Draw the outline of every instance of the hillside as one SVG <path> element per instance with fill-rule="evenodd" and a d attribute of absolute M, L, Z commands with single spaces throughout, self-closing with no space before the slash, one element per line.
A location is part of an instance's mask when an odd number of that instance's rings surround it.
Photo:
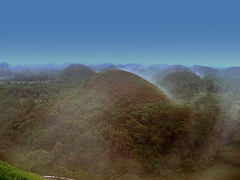
<path fill-rule="evenodd" d="M 46 180 L 46 178 L 41 177 L 37 175 L 24 171 L 21 170 L 8 164 L 4 162 L 0 161 L 0 179 L 3 180 Z"/>

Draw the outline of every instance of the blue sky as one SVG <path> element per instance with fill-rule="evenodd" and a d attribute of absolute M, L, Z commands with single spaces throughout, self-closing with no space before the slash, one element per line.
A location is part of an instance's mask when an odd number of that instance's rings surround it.
<path fill-rule="evenodd" d="M 66 62 L 97 63 L 105 62 L 116 63 L 137 63 L 150 64 L 159 63 L 191 65 L 196 64 L 215 66 L 240 66 L 240 2 L 228 0 L 224 1 L 218 0 L 199 1 L 171 0 L 147 0 L 108 0 L 34 0 L 6 0 L 0 2 L 0 62 L 8 62 L 12 64 L 27 64 L 31 63 L 40 64 L 54 63 L 58 64 Z"/>

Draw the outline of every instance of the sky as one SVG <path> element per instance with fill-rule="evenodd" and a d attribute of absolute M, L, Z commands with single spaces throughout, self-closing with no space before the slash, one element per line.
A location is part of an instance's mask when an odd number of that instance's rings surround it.
<path fill-rule="evenodd" d="M 7 62 L 11 64 L 45 64 L 50 63 L 61 64 L 67 62 L 92 63 L 130 63 L 153 64 L 163 63 L 172 64 L 194 65 L 195 64 L 220 67 L 229 66 L 240 66 L 240 1 L 227 0 L 223 1 L 219 0 L 129 0 L 20 0 L 5 0 L 0 2 L 0 62 Z"/>

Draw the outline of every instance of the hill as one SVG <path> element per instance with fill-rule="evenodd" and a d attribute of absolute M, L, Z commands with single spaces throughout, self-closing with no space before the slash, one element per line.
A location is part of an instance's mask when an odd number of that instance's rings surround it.
<path fill-rule="evenodd" d="M 101 135 L 101 136 L 97 138 L 102 138 L 105 149 L 104 150 L 110 161 L 115 160 L 118 158 L 132 158 L 149 170 L 155 167 L 147 168 L 146 162 L 161 155 L 165 151 L 170 150 L 176 140 L 181 141 L 181 136 L 185 133 L 184 126 L 188 119 L 189 112 L 186 108 L 177 106 L 159 89 L 157 87 L 146 80 L 132 73 L 120 70 L 109 70 L 96 75 L 89 79 L 76 94 L 72 96 L 70 102 L 66 102 L 63 104 L 69 104 L 76 117 L 79 115 L 84 119 L 85 123 L 89 122 L 91 124 L 96 126 Z M 79 107 L 84 107 L 80 111 Z"/>
<path fill-rule="evenodd" d="M 70 65 L 65 68 L 59 72 L 58 76 L 61 78 L 67 78 L 80 79 L 78 78 L 82 79 L 85 79 L 95 74 L 95 72 L 93 70 L 86 66 L 82 64 L 74 64 Z"/>
<path fill-rule="evenodd" d="M 89 67 L 94 70 L 94 71 L 100 73 L 98 72 L 103 72 L 104 71 L 118 69 L 118 67 L 116 65 L 108 63 L 104 63 L 102 64 L 90 65 Z"/>
<path fill-rule="evenodd" d="M 191 67 L 191 70 L 195 72 L 195 73 L 200 75 L 201 76 L 209 75 L 212 76 L 217 76 L 219 72 L 218 71 L 218 70 L 211 67 L 196 65 L 195 65 Z"/>
<path fill-rule="evenodd" d="M 9 78 L 13 77 L 14 73 L 12 71 L 10 67 L 10 64 L 6 63 L 2 62 L 4 63 L 0 63 L 0 80 L 8 79 Z"/>
<path fill-rule="evenodd" d="M 219 70 L 220 72 L 220 76 L 227 77 L 236 78 L 240 77 L 240 67 L 229 67 L 227 68 L 223 68 Z"/>
<path fill-rule="evenodd" d="M 182 65 L 173 65 L 169 66 L 162 70 L 161 75 L 163 75 L 161 76 L 166 75 L 170 73 L 177 72 L 185 71 L 189 71 L 191 70 L 187 67 Z"/>
<path fill-rule="evenodd" d="M 161 78 L 158 82 L 159 85 L 164 87 L 165 88 L 174 96 L 178 98 L 184 98 L 182 99 L 188 98 L 192 98 L 194 95 L 195 94 L 199 92 L 201 88 L 203 83 L 201 78 L 194 73 L 190 71 L 176 71 L 178 72 L 173 72 L 168 74 Z"/>

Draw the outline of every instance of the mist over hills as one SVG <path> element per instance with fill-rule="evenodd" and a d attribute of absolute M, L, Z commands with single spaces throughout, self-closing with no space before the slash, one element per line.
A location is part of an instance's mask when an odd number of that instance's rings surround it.
<path fill-rule="evenodd" d="M 0 63 L 0 76 L 0 159 L 11 164 L 17 164 L 22 169 L 40 174 L 47 175 L 51 174 L 79 179 L 131 179 L 135 178 L 144 179 L 155 178 L 180 179 L 189 176 L 188 172 L 193 172 L 210 167 L 217 162 L 225 163 L 231 166 L 239 166 L 240 124 L 240 88 L 240 74 L 239 67 L 234 67 L 218 69 L 197 65 L 189 67 L 180 65 L 172 65 L 160 64 L 145 66 L 138 64 L 111 64 L 107 63 L 91 65 L 75 64 L 31 66 L 13 66 L 7 63 Z"/>
<path fill-rule="evenodd" d="M 132 72 L 143 77 L 148 80 L 152 81 L 156 78 L 172 72 L 181 71 L 192 71 L 202 77 L 206 75 L 217 76 L 227 76 L 231 78 L 235 78 L 240 76 L 240 67 L 216 68 L 205 66 L 196 65 L 192 66 L 175 65 L 159 64 L 155 64 L 147 66 L 144 66 L 140 64 L 118 64 L 105 63 L 101 64 L 93 64 L 85 65 L 97 73 L 109 70 L 119 69 L 127 71 Z M 34 81 L 38 77 L 43 76 L 50 75 L 54 76 L 68 66 L 72 66 L 70 65 L 74 63 L 67 63 L 60 65 L 56 65 L 52 63 L 44 65 L 11 65 L 8 63 L 4 62 L 0 64 L 0 79 L 2 80 L 14 78 L 19 80 L 22 78 L 28 79 Z M 44 79 L 43 77 L 38 79 L 39 80 L 43 79 L 46 80 L 46 76 Z M 32 77 L 30 76 L 35 76 L 35 79 Z"/>

